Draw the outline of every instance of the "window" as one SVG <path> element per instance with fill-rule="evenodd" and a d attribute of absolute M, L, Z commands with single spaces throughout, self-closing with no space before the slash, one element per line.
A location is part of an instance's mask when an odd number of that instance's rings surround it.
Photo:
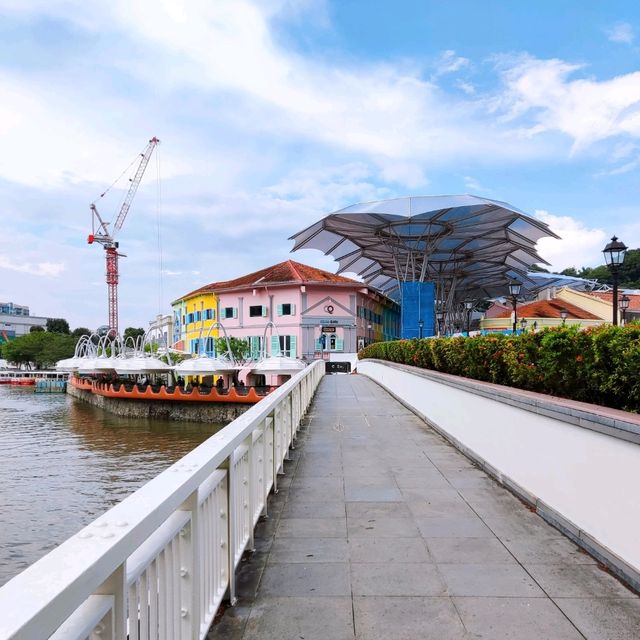
<path fill-rule="evenodd" d="M 213 337 L 207 337 L 205 341 L 205 351 L 207 355 L 213 357 L 215 354 L 215 338 Z"/>
<path fill-rule="evenodd" d="M 233 307 L 223 307 L 221 310 L 221 319 L 233 318 L 237 318 L 237 308 Z"/>
<path fill-rule="evenodd" d="M 197 322 L 201 321 L 201 312 L 199 311 L 195 313 L 195 316 L 194 321 Z"/>
<path fill-rule="evenodd" d="M 193 313 L 189 313 L 188 315 L 187 313 L 187 321 L 186 319 L 187 324 L 195 322 L 194 321 L 194 315 Z"/>
<path fill-rule="evenodd" d="M 277 305 L 277 315 L 280 316 L 295 315 L 296 311 L 296 307 L 295 304 L 287 303 Z"/>
<path fill-rule="evenodd" d="M 209 309 L 204 310 L 204 319 L 206 320 L 210 320 L 215 319 L 215 313 L 214 309 L 211 308 Z"/>
<path fill-rule="evenodd" d="M 344 339 L 339 337 L 337 334 L 323 334 L 315 340 L 315 351 L 344 351 Z"/>
<path fill-rule="evenodd" d="M 247 338 L 247 340 L 250 346 L 250 357 L 253 359 L 257 359 L 260 357 L 262 348 L 263 340 L 263 336 L 251 336 Z"/>
<path fill-rule="evenodd" d="M 267 317 L 267 307 L 260 305 L 251 305 L 249 308 L 249 317 Z"/>
<path fill-rule="evenodd" d="M 296 348 L 297 338 L 296 336 L 271 336 L 271 356 L 282 355 L 294 358 L 297 357 L 297 352 Z"/>

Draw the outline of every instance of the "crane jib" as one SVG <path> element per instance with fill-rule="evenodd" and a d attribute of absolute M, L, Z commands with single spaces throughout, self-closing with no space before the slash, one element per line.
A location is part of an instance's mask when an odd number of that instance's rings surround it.
<path fill-rule="evenodd" d="M 122 228 L 131 205 L 142 179 L 154 149 L 160 141 L 157 137 L 153 137 L 149 141 L 147 146 L 141 154 L 141 159 L 118 214 L 110 232 L 108 228 L 109 223 L 103 221 L 95 205 L 91 204 L 92 218 L 92 232 L 88 237 L 88 244 L 96 242 L 102 244 L 106 251 L 106 280 L 108 287 L 108 297 L 109 327 L 112 332 L 118 334 L 118 304 L 117 287 L 119 280 L 118 257 L 124 254 L 118 254 L 118 243 L 114 241 L 114 234 Z"/>

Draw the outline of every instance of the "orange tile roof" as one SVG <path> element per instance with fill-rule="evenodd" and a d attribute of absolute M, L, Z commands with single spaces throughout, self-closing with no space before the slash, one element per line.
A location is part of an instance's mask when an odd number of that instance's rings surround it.
<path fill-rule="evenodd" d="M 630 300 L 629 304 L 628 311 L 635 312 L 640 312 L 640 295 L 636 294 L 626 294 Z M 591 292 L 590 295 L 601 299 L 611 304 L 613 300 L 613 292 Z M 622 293 L 619 293 L 619 298 L 622 297 Z"/>
<path fill-rule="evenodd" d="M 565 308 L 568 312 L 568 318 L 590 320 L 600 320 L 599 317 L 575 305 L 560 299 L 553 299 L 549 300 L 542 300 L 517 305 L 517 312 L 519 317 L 536 318 L 561 318 L 560 311 Z M 497 314 L 495 317 L 500 318 L 510 317 L 511 310 Z"/>
<path fill-rule="evenodd" d="M 350 284 L 367 286 L 357 281 L 291 260 L 288 260 L 232 280 L 215 282 L 211 283 L 184 295 L 179 299 L 186 299 L 201 293 L 214 292 L 257 286 L 291 284 Z"/>

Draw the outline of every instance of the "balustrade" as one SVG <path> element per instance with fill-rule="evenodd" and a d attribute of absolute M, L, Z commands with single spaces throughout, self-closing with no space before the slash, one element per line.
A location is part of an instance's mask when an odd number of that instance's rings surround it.
<path fill-rule="evenodd" d="M 309 366 L 211 438 L 22 573 L 0 588 L 0 638 L 13 640 L 51 637 L 55 640 L 177 640 L 198 640 L 203 639 L 225 594 L 233 602 L 235 598 L 234 572 L 245 550 L 253 548 L 253 530 L 261 515 L 266 515 L 268 493 L 274 488 L 301 420 L 325 371 L 323 361 Z"/>

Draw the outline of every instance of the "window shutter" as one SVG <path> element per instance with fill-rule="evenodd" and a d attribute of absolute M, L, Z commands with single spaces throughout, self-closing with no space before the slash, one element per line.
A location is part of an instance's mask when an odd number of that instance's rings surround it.
<path fill-rule="evenodd" d="M 262 306 L 262 317 L 266 317 L 267 315 L 267 308 L 266 306 Z"/>
<path fill-rule="evenodd" d="M 293 336 L 290 336 L 290 351 L 289 353 L 290 357 L 295 358 L 296 356 L 296 346 L 297 338 L 295 335 L 291 335 Z"/>
<path fill-rule="evenodd" d="M 220 311 L 220 319 L 226 319 L 226 311 L 224 307 L 222 307 Z"/>
<path fill-rule="evenodd" d="M 282 316 L 283 314 L 283 306 L 282 304 L 278 304 L 277 307 L 277 314 L 278 316 Z"/>
<path fill-rule="evenodd" d="M 277 356 L 281 355 L 279 337 L 277 336 L 271 336 L 271 356 Z"/>
<path fill-rule="evenodd" d="M 295 304 L 291 304 L 291 315 L 295 315 L 296 313 L 296 306 Z"/>
<path fill-rule="evenodd" d="M 237 318 L 238 316 L 238 309 L 234 307 L 233 310 L 233 318 Z"/>
<path fill-rule="evenodd" d="M 344 347 L 344 339 L 342 338 L 336 338 L 336 346 L 335 350 L 338 351 L 343 351 Z"/>
<path fill-rule="evenodd" d="M 321 351 L 322 349 L 322 347 L 320 339 L 316 339 L 315 342 L 315 351 Z"/>

